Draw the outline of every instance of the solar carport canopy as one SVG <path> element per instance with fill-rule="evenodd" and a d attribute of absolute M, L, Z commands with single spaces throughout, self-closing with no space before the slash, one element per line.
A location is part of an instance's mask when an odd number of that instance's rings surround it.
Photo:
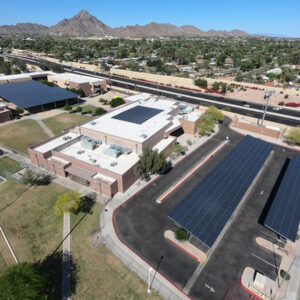
<path fill-rule="evenodd" d="M 73 99 L 78 97 L 78 95 L 61 88 L 57 87 L 50 87 L 37 81 L 31 80 L 30 81 L 11 83 L 4 84 L 0 85 L 0 96 L 6 100 L 24 109 L 37 106 L 60 101 L 64 100 Z"/>
<path fill-rule="evenodd" d="M 273 146 L 263 141 L 246 135 L 239 143 L 222 161 L 203 178 L 200 182 L 174 209 L 169 212 L 169 217 L 177 224 L 182 227 L 210 248 L 212 246 L 222 230 L 265 162 L 272 150 Z"/>
<path fill-rule="evenodd" d="M 295 242 L 297 234 L 299 224 L 300 220 L 300 156 L 294 155 L 290 161 L 287 169 L 277 192 L 264 223 L 265 226 L 279 234 L 281 236 L 294 242 Z"/>

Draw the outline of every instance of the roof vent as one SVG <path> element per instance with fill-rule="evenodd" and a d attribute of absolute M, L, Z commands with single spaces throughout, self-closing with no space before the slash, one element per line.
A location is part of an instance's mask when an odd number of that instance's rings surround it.
<path fill-rule="evenodd" d="M 91 159 L 90 157 L 89 162 L 96 163 L 97 160 L 92 158 Z"/>
<path fill-rule="evenodd" d="M 114 161 L 109 165 L 113 167 L 117 165 L 117 163 L 118 162 Z"/>
<path fill-rule="evenodd" d="M 92 121 L 88 124 L 92 125 L 96 125 L 96 122 Z"/>
<path fill-rule="evenodd" d="M 79 155 L 84 153 L 86 151 L 82 150 L 77 151 L 77 155 L 78 153 Z"/>
<path fill-rule="evenodd" d="M 147 138 L 147 134 L 144 133 L 140 135 L 141 138 L 146 139 Z"/>

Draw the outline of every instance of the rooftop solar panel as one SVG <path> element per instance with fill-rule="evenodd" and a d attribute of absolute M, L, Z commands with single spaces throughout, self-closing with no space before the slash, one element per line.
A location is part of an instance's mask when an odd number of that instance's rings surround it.
<path fill-rule="evenodd" d="M 142 124 L 146 121 L 163 111 L 164 110 L 159 109 L 142 106 L 136 106 L 132 108 L 112 117 L 113 119 L 117 119 L 119 120 L 137 124 Z"/>
<path fill-rule="evenodd" d="M 239 143 L 217 166 L 209 172 L 209 173 L 174 209 L 170 211 L 168 216 L 180 226 L 182 227 L 210 248 L 216 240 L 237 206 L 273 149 L 273 146 L 263 141 L 246 135 Z"/>
<path fill-rule="evenodd" d="M 299 224 L 300 220 L 300 156 L 293 155 L 293 156 L 289 163 L 288 167 L 277 192 L 267 216 L 264 222 L 265 226 L 274 231 L 285 238 L 295 242 L 297 234 Z"/>
<path fill-rule="evenodd" d="M 78 97 L 78 95 L 64 89 L 57 87 L 50 87 L 37 81 L 31 80 L 30 81 L 11 83 L 4 84 L 0 85 L 0 96 L 6 100 L 22 108 L 28 108 L 40 105 L 56 102 L 69 99 L 73 99 Z"/>

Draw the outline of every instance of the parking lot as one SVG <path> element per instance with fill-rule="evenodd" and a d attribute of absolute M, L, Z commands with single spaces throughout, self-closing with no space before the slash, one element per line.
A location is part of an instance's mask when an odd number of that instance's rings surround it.
<path fill-rule="evenodd" d="M 159 271 L 182 290 L 198 265 L 197 261 L 168 242 L 163 236 L 164 230 L 176 228 L 175 224 L 167 217 L 168 212 L 179 203 L 188 192 L 192 190 L 209 171 L 220 162 L 227 153 L 238 143 L 242 136 L 230 130 L 226 121 L 217 135 L 181 162 L 167 174 L 162 176 L 119 208 L 116 212 L 114 221 L 119 238 L 152 265 L 156 267 L 162 255 L 163 259 L 159 267 Z M 230 285 L 232 281 L 240 282 L 240 278 L 245 267 L 248 266 L 256 269 L 275 280 L 281 257 L 261 248 L 255 241 L 255 237 L 259 236 L 281 244 L 277 239 L 276 235 L 259 223 L 264 207 L 270 203 L 268 200 L 287 157 L 291 155 L 294 151 L 275 146 L 273 156 L 271 160 L 244 203 L 229 228 L 205 265 L 200 275 L 188 294 L 194 299 L 222 299 Z M 158 205 L 154 200 L 180 178 L 204 156 L 224 140 L 227 134 L 230 138 L 230 143 L 226 146 L 188 179 L 177 191 L 164 201 L 162 205 Z M 213 287 L 213 292 L 206 287 Z"/>

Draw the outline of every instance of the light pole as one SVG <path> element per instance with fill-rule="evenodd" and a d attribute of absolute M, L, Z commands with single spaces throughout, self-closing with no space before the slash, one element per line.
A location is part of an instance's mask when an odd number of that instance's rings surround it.
<path fill-rule="evenodd" d="M 151 273 L 153 269 L 150 267 L 148 270 L 148 284 L 147 293 L 150 294 L 151 292 Z"/>
<path fill-rule="evenodd" d="M 267 110 L 270 98 L 272 94 L 275 94 L 276 96 L 276 91 L 274 90 L 266 90 L 265 93 L 266 104 L 264 110 L 264 111 L 262 119 L 260 127 L 261 126 L 265 125 L 264 124 L 265 117 Z"/>

